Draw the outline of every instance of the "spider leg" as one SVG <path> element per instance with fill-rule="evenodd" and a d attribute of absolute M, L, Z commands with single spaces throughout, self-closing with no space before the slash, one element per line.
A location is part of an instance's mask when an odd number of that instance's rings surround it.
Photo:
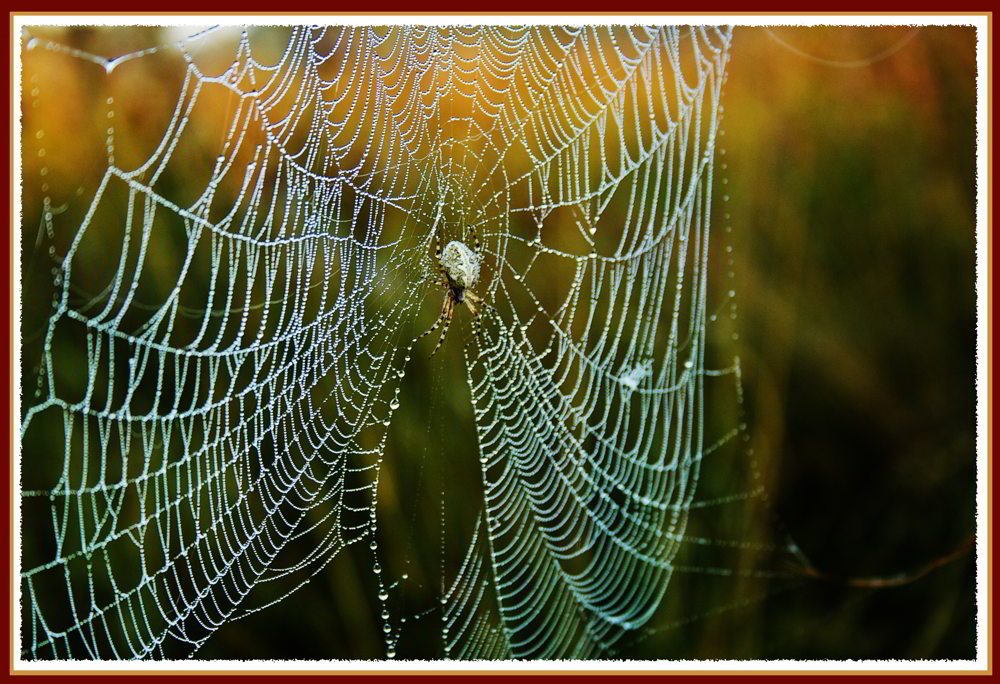
<path fill-rule="evenodd" d="M 471 294 L 467 292 L 465 294 L 465 302 L 470 312 L 474 317 L 478 318 L 479 314 L 475 305 L 474 304 L 475 299 L 469 295 Z"/>
<path fill-rule="evenodd" d="M 465 302 L 473 315 L 473 322 L 474 331 L 481 344 L 485 346 L 484 330 L 481 319 L 484 314 L 495 314 L 495 309 L 481 298 L 470 291 L 465 290 Z M 475 303 L 483 307 L 482 309 L 476 309 Z"/>
<path fill-rule="evenodd" d="M 446 277 L 443 277 L 443 274 L 439 272 L 435 274 L 426 274 L 422 280 L 430 284 L 442 286 L 449 287 L 449 284 Z"/>
<path fill-rule="evenodd" d="M 495 314 L 496 312 L 494 307 L 477 295 L 466 289 L 465 294 L 466 301 L 473 313 L 477 315 L 477 317 L 483 313 Z M 476 314 L 476 310 L 473 304 L 479 304 L 485 309 L 478 314 Z"/>
<path fill-rule="evenodd" d="M 479 239 L 478 234 L 474 228 L 470 226 L 469 231 L 474 243 L 474 250 L 477 255 L 482 256 L 481 249 L 481 244 Z"/>
<path fill-rule="evenodd" d="M 481 319 L 481 311 L 473 319 L 473 324 L 474 332 L 479 341 L 481 346 L 485 347 L 486 343 L 484 330 Z"/>
<path fill-rule="evenodd" d="M 454 308 L 454 301 L 451 296 L 447 296 L 445 306 L 439 319 L 439 323 L 443 319 L 443 329 L 438 342 L 434 349 L 428 358 L 432 358 L 434 355 L 443 344 L 452 320 Z M 434 327 L 438 327 L 436 323 Z"/>
<path fill-rule="evenodd" d="M 441 262 L 440 258 L 443 250 L 440 234 L 435 235 L 436 242 L 435 253 L 435 262 L 436 274 L 429 274 L 425 276 L 425 280 L 433 284 L 439 284 L 448 287 L 449 285 L 447 274 Z"/>
<path fill-rule="evenodd" d="M 442 308 L 441 312 L 438 317 L 430 328 L 417 337 L 415 341 L 419 340 L 438 329 L 441 325 L 450 309 L 451 300 L 451 296 L 446 296 Z"/>

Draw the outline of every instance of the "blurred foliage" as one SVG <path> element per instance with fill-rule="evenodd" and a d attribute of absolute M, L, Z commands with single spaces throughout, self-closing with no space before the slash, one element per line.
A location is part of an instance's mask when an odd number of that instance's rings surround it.
<path fill-rule="evenodd" d="M 783 546 L 792 539 L 816 567 L 833 578 L 884 577 L 915 571 L 961 546 L 973 532 L 975 455 L 975 128 L 975 33 L 968 27 L 924 27 L 911 37 L 909 27 L 737 28 L 732 51 L 716 165 L 713 302 L 733 286 L 740 315 L 709 327 L 720 363 L 740 355 L 751 447 L 763 476 L 767 504 L 692 518 L 690 533 Z M 974 656 L 974 573 L 971 553 L 896 588 L 851 588 L 840 582 L 796 577 L 789 555 L 727 554 L 686 546 L 677 561 L 703 570 L 676 574 L 653 632 L 616 655 L 641 658 L 969 658 Z M 107 162 L 105 96 L 118 101 L 114 153 L 126 167 L 147 156 L 160 140 L 182 85 L 184 63 L 175 54 L 136 61 L 112 73 L 63 53 L 26 52 L 23 95 L 22 348 L 23 395 L 29 403 L 54 286 L 52 269 L 90 203 Z M 416 353 L 390 431 L 379 488 L 380 552 L 386 578 L 404 583 L 393 610 L 414 620 L 400 644 L 400 655 L 435 652 L 439 618 L 433 613 L 441 567 L 457 567 L 481 503 L 478 463 L 459 338 L 470 333 L 460 314 L 448 343 L 431 362 Z M 349 548 L 309 584 L 275 607 L 224 626 L 197 655 L 208 658 L 379 658 L 384 652 L 369 551 Z M 163 42 L 160 28 L 36 30 L 32 32 L 95 54 L 115 55 Z M 207 122 L 231 105 L 221 98 L 204 115 L 204 137 L 163 180 L 178 192 L 211 167 L 222 132 Z M 753 487 L 747 452 L 733 444 L 703 471 L 700 491 L 721 493 Z M 736 423 L 736 387 L 720 387 L 706 420 L 716 426 Z M 273 61 L 283 43 L 281 31 L 255 34 L 252 43 L 263 61 Z M 203 55 L 206 73 L 221 73 L 231 61 L 232 46 L 219 45 L 217 55 Z M 44 515 L 24 518 L 25 548 L 49 532 Z M 25 444 L 24 460 L 62 450 L 59 444 Z M 429 323 L 439 307 L 440 292 L 430 292 L 422 314 Z M 793 579 L 760 579 L 762 568 L 789 573 Z M 732 246 L 732 279 L 721 255 Z M 46 97 L 31 96 L 44 83 Z"/>
<path fill-rule="evenodd" d="M 784 526 L 816 566 L 839 577 L 887 576 L 911 571 L 958 548 L 973 533 L 975 453 L 975 35 L 973 29 L 924 27 L 909 41 L 910 28 L 783 28 L 770 29 L 782 41 L 818 58 L 852 62 L 903 44 L 898 51 L 864 66 L 838 68 L 793 54 L 762 30 L 744 29 L 735 38 L 723 122 L 730 203 L 740 295 L 743 368 L 755 445 L 769 459 L 775 508 Z M 769 609 L 760 656 L 944 658 L 973 657 L 973 557 L 969 555 L 909 585 L 876 591 L 813 583 Z"/>

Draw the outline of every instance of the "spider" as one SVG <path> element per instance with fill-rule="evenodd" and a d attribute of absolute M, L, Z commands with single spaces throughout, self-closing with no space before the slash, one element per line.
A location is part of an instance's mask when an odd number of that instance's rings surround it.
<path fill-rule="evenodd" d="M 433 357 L 444 341 L 453 317 L 455 305 L 465 303 L 474 317 L 474 321 L 478 324 L 479 314 L 476 305 L 486 305 L 480 297 L 472 292 L 471 288 L 478 282 L 481 264 L 480 243 L 477 235 L 472 231 L 476 249 L 470 249 L 465 243 L 453 239 L 442 248 L 440 236 L 437 237 L 435 255 L 438 271 L 444 279 L 433 281 L 446 286 L 446 291 L 440 315 L 431 327 L 417 338 L 418 340 L 444 326 L 437 344 L 429 357 Z"/>

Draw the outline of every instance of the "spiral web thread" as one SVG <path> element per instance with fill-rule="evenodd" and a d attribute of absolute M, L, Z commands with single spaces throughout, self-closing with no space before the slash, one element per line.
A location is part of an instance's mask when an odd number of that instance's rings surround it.
<path fill-rule="evenodd" d="M 253 56 L 255 29 L 244 29 L 229 68 L 213 76 L 202 71 L 198 57 L 216 30 L 109 60 L 26 34 L 22 47 L 94 62 L 109 75 L 157 55 L 184 61 L 184 78 L 164 135 L 144 162 L 116 165 L 114 129 L 109 128 L 106 169 L 80 223 L 61 227 L 46 213 L 48 232 L 71 231 L 54 276 L 54 295 L 35 386 L 26 389 L 22 425 L 22 655 L 27 658 L 172 658 L 192 655 L 222 624 L 281 600 L 355 542 L 375 543 L 378 481 L 387 432 L 416 336 L 425 300 L 441 301 L 430 258 L 437 235 L 465 238 L 473 229 L 483 242 L 483 276 L 474 290 L 490 304 L 479 333 L 466 339 L 465 356 L 480 458 L 484 507 L 464 560 L 442 595 L 442 652 L 452 658 L 578 658 L 599 656 L 649 621 L 666 593 L 691 507 L 714 503 L 694 500 L 703 456 L 736 433 L 705 435 L 705 381 L 738 373 L 738 366 L 709 370 L 705 363 L 711 196 L 717 117 L 732 31 L 705 27 L 360 27 L 291 27 L 279 59 L 264 64 Z M 186 145 L 206 117 L 220 119 L 218 155 L 202 178 L 187 168 Z M 321 541 L 308 553 L 289 557 L 290 542 L 307 535 Z M 43 437 L 62 443 L 62 451 L 39 453 Z M 398 636 L 386 622 L 390 657 Z M 167 182 L 178 175 L 193 188 Z"/>

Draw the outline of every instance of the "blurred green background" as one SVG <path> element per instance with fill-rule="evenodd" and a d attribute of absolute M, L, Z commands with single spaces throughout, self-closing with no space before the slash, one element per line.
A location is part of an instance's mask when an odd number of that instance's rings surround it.
<path fill-rule="evenodd" d="M 780 521 L 816 567 L 840 577 L 886 576 L 911 571 L 962 546 L 973 532 L 975 453 L 975 170 L 975 33 L 969 28 L 883 28 L 771 28 L 782 42 L 818 59 L 851 63 L 843 68 L 800 56 L 759 28 L 738 30 L 734 42 L 723 123 L 730 201 L 740 297 L 743 368 L 755 445 L 765 460 Z M 913 583 L 890 589 L 847 589 L 834 584 L 810 583 L 767 609 L 758 646 L 766 656 L 950 658 L 972 657 L 974 571 L 970 553 Z M 888 57 L 857 64 L 897 48 Z"/>
<path fill-rule="evenodd" d="M 767 494 L 731 511 L 695 516 L 691 534 L 749 539 L 764 549 L 735 553 L 685 546 L 677 560 L 705 571 L 676 574 L 653 630 L 625 646 L 618 658 L 970 658 L 974 656 L 974 571 L 971 551 L 920 577 L 920 569 L 967 544 L 974 527 L 975 423 L 975 32 L 966 27 L 776 27 L 735 29 L 716 163 L 713 238 L 718 249 L 732 246 L 733 272 L 713 274 L 711 299 L 734 283 L 739 317 L 709 327 L 721 359 L 740 356 L 750 444 L 732 444 L 702 475 L 702 491 L 750 490 L 747 450 L 752 447 Z M 104 128 L 102 100 L 108 90 L 139 87 L 143 95 L 119 122 L 115 152 L 127 163 L 150 152 L 176 99 L 182 71 L 168 59 L 139 60 L 110 84 L 102 69 L 64 55 L 37 51 L 26 54 L 22 100 L 24 155 L 22 370 L 29 405 L 53 284 L 48 247 L 65 254 L 68 229 L 78 225 L 103 171 L 103 136 L 80 133 Z M 390 579 L 408 575 L 393 611 L 414 616 L 433 609 L 440 555 L 438 531 L 443 485 L 450 482 L 448 559 L 458 559 L 480 499 L 478 467 L 467 451 L 472 428 L 467 396 L 441 391 L 451 377 L 464 377 L 460 345 L 452 341 L 430 362 L 414 359 L 389 433 L 379 507 L 382 560 Z M 206 658 L 377 658 L 385 654 L 369 552 L 349 548 L 315 580 L 273 608 L 223 626 L 197 655 Z M 160 28 L 36 30 L 94 54 L 118 54 L 164 41 Z M 429 613 L 405 630 L 400 654 L 434 652 L 438 619 Z M 709 399 L 720 424 L 735 424 L 735 388 L 719 382 Z M 888 577 L 910 572 L 912 580 L 887 588 L 850 587 L 848 578 Z M 830 581 L 806 577 L 786 548 L 791 540 Z M 255 34 L 256 49 L 280 54 L 283 33 Z M 49 534 L 48 520 L 25 517 L 24 535 Z M 59 446 L 26 443 L 24 462 L 39 454 L 60 454 Z M 33 87 L 61 95 L 32 105 Z M 46 236 L 42 214 L 55 208 L 55 230 Z M 218 145 L 217 130 L 203 144 Z"/>

